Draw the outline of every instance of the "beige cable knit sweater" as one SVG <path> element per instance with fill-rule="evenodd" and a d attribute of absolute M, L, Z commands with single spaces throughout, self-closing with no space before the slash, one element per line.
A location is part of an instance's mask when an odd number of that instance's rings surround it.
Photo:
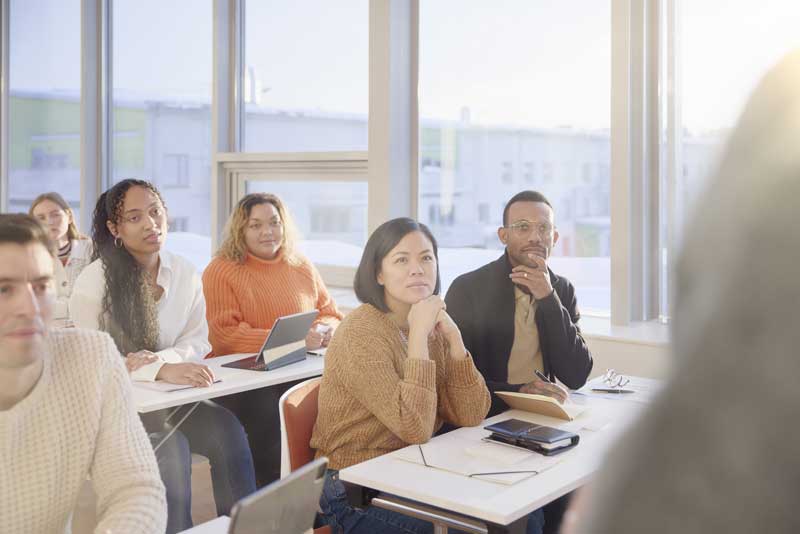
<path fill-rule="evenodd" d="M 429 342 L 429 360 L 408 359 L 406 343 L 397 328 L 385 314 L 365 303 L 348 315 L 339 326 L 326 354 L 324 371 L 319 394 L 319 411 L 311 442 L 318 456 L 328 456 L 330 469 L 341 469 L 415 443 L 425 443 L 445 421 L 458 426 L 475 426 L 484 419 L 490 407 L 490 397 L 483 378 L 474 365 L 471 357 L 454 361 L 449 355 L 449 346 L 441 335 L 434 333 Z"/>
<path fill-rule="evenodd" d="M 0 411 L 0 533 L 70 533 L 71 516 L 81 487 L 89 475 L 97 494 L 97 533 L 164 533 L 166 522 L 166 506 L 164 490 L 151 446 L 132 404 L 130 380 L 111 338 L 105 333 L 76 329 L 50 331 L 48 335 L 42 376 L 29 395 L 9 410 Z"/>

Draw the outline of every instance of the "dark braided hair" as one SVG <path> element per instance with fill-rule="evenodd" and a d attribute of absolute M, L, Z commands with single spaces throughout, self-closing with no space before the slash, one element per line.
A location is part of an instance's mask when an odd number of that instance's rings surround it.
<path fill-rule="evenodd" d="M 114 237 L 108 228 L 107 220 L 116 225 L 122 223 L 122 210 L 125 197 L 130 188 L 139 187 L 149 190 L 163 202 L 160 192 L 148 181 L 126 178 L 99 196 L 93 215 L 92 234 L 94 249 L 93 258 L 102 260 L 105 282 L 105 288 L 99 320 L 100 328 L 110 334 L 122 354 L 144 350 L 155 351 L 159 336 L 157 305 L 148 283 L 148 274 L 124 246 L 116 246 Z"/>

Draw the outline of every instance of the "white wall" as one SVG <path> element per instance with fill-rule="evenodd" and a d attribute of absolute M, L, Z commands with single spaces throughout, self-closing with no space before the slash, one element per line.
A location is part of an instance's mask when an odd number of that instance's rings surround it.
<path fill-rule="evenodd" d="M 602 374 L 610 367 L 624 374 L 663 379 L 667 378 L 671 370 L 669 345 L 665 344 L 645 343 L 594 336 L 584 333 L 586 339 L 594 359 L 592 377 Z"/>

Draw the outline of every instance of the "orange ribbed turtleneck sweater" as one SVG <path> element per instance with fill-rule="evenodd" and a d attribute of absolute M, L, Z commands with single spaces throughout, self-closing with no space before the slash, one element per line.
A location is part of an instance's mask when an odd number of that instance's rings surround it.
<path fill-rule="evenodd" d="M 319 313 L 317 321 L 336 327 L 342 317 L 316 269 L 306 257 L 295 253 L 296 261 L 290 262 L 281 255 L 276 260 L 263 260 L 249 254 L 243 264 L 217 257 L 206 268 L 203 275 L 203 285 L 207 309 L 207 318 L 212 352 L 209 357 L 237 353 L 255 353 L 260 349 L 277 317 L 318 309 Z"/>

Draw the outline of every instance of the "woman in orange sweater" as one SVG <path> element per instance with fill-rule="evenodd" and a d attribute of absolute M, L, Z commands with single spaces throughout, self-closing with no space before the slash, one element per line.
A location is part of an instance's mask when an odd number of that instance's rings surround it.
<path fill-rule="evenodd" d="M 327 345 L 333 331 L 342 317 L 316 269 L 309 260 L 295 250 L 296 231 L 285 206 L 277 196 L 263 193 L 252 193 L 242 198 L 227 223 L 224 240 L 216 256 L 204 271 L 203 280 L 212 352 L 215 356 L 237 353 L 255 353 L 260 349 L 274 322 L 278 317 L 318 309 L 318 318 L 306 337 L 307 349 L 314 349 Z M 331 328 L 317 328 L 317 324 L 324 324 Z M 323 335 L 317 330 L 328 330 Z"/>
<path fill-rule="evenodd" d="M 316 269 L 310 261 L 295 250 L 296 231 L 285 205 L 276 195 L 254 192 L 242 198 L 227 223 L 224 240 L 215 257 L 204 271 L 203 280 L 212 356 L 240 353 L 255 353 L 259 351 L 276 319 L 283 316 L 316 309 L 320 313 L 306 336 L 308 350 L 326 346 L 342 317 Z M 280 395 L 293 383 L 257 390 L 223 398 L 221 403 L 238 415 L 249 436 L 259 486 L 278 478 L 280 469 L 279 420 L 277 406 Z"/>

